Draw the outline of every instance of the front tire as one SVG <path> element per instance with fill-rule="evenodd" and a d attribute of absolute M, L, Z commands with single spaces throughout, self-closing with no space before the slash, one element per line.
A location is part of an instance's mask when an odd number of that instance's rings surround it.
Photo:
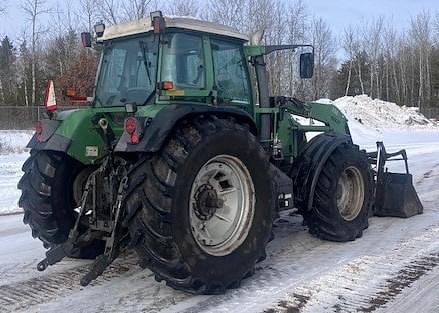
<path fill-rule="evenodd" d="M 362 236 L 363 231 L 368 228 L 368 219 L 370 215 L 372 205 L 373 189 L 373 182 L 369 164 L 365 152 L 358 149 L 358 146 L 347 143 L 336 148 L 329 158 L 326 162 L 318 179 L 311 212 L 303 212 L 304 219 L 309 228 L 310 233 L 322 239 L 339 242 L 351 241 Z"/>
<path fill-rule="evenodd" d="M 164 280 L 173 288 L 200 294 L 215 294 L 222 293 L 228 288 L 237 288 L 243 278 L 253 275 L 256 262 L 265 257 L 265 247 L 270 237 L 275 207 L 269 164 L 264 151 L 255 138 L 244 126 L 237 124 L 232 120 L 221 119 L 214 117 L 199 118 L 180 127 L 159 153 L 146 160 L 129 177 L 130 184 L 138 184 L 127 198 L 128 210 L 139 209 L 137 213 L 129 224 L 130 231 L 137 252 L 144 266 L 149 267 L 154 273 L 158 281 Z"/>

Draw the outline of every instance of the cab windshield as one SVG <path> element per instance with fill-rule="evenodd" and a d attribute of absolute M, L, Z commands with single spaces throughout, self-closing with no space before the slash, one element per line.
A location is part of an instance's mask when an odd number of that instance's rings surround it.
<path fill-rule="evenodd" d="M 106 45 L 104 48 L 100 72 L 96 90 L 95 100 L 99 106 L 121 106 L 125 103 L 134 103 L 138 105 L 144 105 L 154 92 L 155 87 L 157 64 L 157 50 L 158 44 L 151 33 L 144 36 L 118 41 L 114 41 Z"/>

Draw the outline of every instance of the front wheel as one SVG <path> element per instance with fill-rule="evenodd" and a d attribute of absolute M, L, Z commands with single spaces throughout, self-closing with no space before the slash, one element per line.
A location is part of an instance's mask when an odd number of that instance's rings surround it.
<path fill-rule="evenodd" d="M 197 119 L 180 127 L 159 153 L 144 161 L 132 174 L 128 180 L 132 183 L 141 182 L 129 196 L 126 202 L 129 210 L 138 209 L 137 213 L 129 225 L 131 235 L 143 264 L 154 272 L 157 280 L 165 280 L 170 287 L 195 293 L 210 294 L 222 293 L 228 288 L 238 287 L 242 279 L 251 275 L 254 271 L 255 263 L 265 257 L 265 247 L 270 237 L 275 204 L 268 160 L 261 146 L 247 128 L 230 120 L 212 117 Z"/>
<path fill-rule="evenodd" d="M 318 178 L 312 208 L 310 212 L 303 212 L 305 221 L 308 226 L 311 233 L 323 239 L 341 242 L 354 240 L 362 235 L 363 231 L 368 227 L 368 219 L 371 211 L 373 192 L 373 180 L 366 154 L 358 149 L 358 146 L 347 143 L 336 148 L 324 165 L 322 172 Z"/>

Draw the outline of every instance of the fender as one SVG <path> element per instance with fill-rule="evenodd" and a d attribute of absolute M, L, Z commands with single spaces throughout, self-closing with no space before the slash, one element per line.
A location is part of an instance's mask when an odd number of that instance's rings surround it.
<path fill-rule="evenodd" d="M 305 212 L 311 210 L 318 178 L 328 158 L 337 147 L 343 144 L 352 144 L 352 140 L 350 136 L 341 134 L 331 133 L 327 133 L 316 136 L 308 142 L 299 156 L 294 165 L 291 174 L 294 184 L 294 190 L 296 206 L 301 210 Z"/>
<path fill-rule="evenodd" d="M 37 136 L 38 135 L 34 134 L 29 142 L 26 147 L 37 150 L 50 150 L 60 152 L 66 152 L 70 145 L 71 139 L 55 133 L 62 121 L 56 120 L 51 120 L 45 119 L 41 121 L 43 130 L 41 134 L 41 140 L 39 141 L 37 140 Z"/>
<path fill-rule="evenodd" d="M 123 121 L 126 116 L 125 107 L 106 107 L 98 108 L 86 107 L 88 108 L 58 112 L 54 120 L 44 119 L 40 121 L 42 124 L 42 132 L 39 139 L 35 134 L 26 147 L 36 150 L 47 150 L 65 153 L 74 159 L 85 165 L 92 164 L 99 162 L 106 152 L 104 141 L 99 133 L 100 129 L 93 123 L 93 118 L 99 115 L 103 115 L 109 122 L 116 136 L 121 136 L 123 128 Z"/>
<path fill-rule="evenodd" d="M 239 121 L 247 123 L 250 127 L 250 131 L 257 136 L 257 129 L 251 115 L 244 111 L 233 107 L 217 107 L 206 105 L 168 105 L 159 111 L 154 118 L 137 117 L 138 124 L 142 125 L 143 129 L 138 133 L 143 134 L 139 144 L 130 144 L 129 136 L 125 131 L 119 140 L 115 149 L 116 152 L 141 152 L 146 153 L 159 151 L 162 146 L 171 133 L 178 122 L 184 119 L 191 118 L 197 115 L 208 114 L 213 114 L 220 117 L 232 116 Z"/>

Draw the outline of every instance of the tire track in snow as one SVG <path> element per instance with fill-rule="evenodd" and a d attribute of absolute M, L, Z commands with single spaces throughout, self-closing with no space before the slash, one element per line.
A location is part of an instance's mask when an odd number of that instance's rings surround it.
<path fill-rule="evenodd" d="M 2 285 L 0 287 L 0 306 L 3 312 L 13 312 L 19 310 L 25 309 L 34 305 L 45 303 L 57 297 L 67 296 L 70 293 L 84 288 L 79 283 L 81 277 L 86 274 L 91 264 L 70 269 L 65 271 L 53 273 L 33 278 L 23 281 Z M 134 268 L 137 267 L 137 258 L 133 253 L 128 255 L 119 257 L 104 273 L 101 277 L 91 283 L 90 286 L 95 286 L 103 284 L 116 277 L 120 276 Z"/>
<path fill-rule="evenodd" d="M 439 163 L 437 163 L 429 170 L 423 174 L 421 178 L 417 180 L 416 185 L 424 183 L 424 181 L 429 179 L 433 177 L 439 176 L 439 173 L 435 173 L 436 170 L 439 169 Z"/>
<path fill-rule="evenodd" d="M 405 242 L 384 255 L 360 257 L 351 262 L 294 289 L 282 300 L 278 302 L 275 306 L 264 311 L 268 313 L 307 312 L 373 312 L 380 308 L 385 308 L 386 304 L 396 298 L 405 288 L 409 287 L 417 280 L 439 265 L 439 248 L 436 240 L 439 235 L 439 227 L 435 226 L 422 235 Z"/>
<path fill-rule="evenodd" d="M 439 191 L 437 186 L 439 186 L 439 162 L 438 164 L 433 165 L 430 169 L 424 172 L 417 180 L 415 184 L 415 188 L 420 195 L 421 201 L 425 203 L 429 202 L 434 203 L 437 199 L 439 195 Z M 437 207 L 433 209 L 439 209 Z"/>

